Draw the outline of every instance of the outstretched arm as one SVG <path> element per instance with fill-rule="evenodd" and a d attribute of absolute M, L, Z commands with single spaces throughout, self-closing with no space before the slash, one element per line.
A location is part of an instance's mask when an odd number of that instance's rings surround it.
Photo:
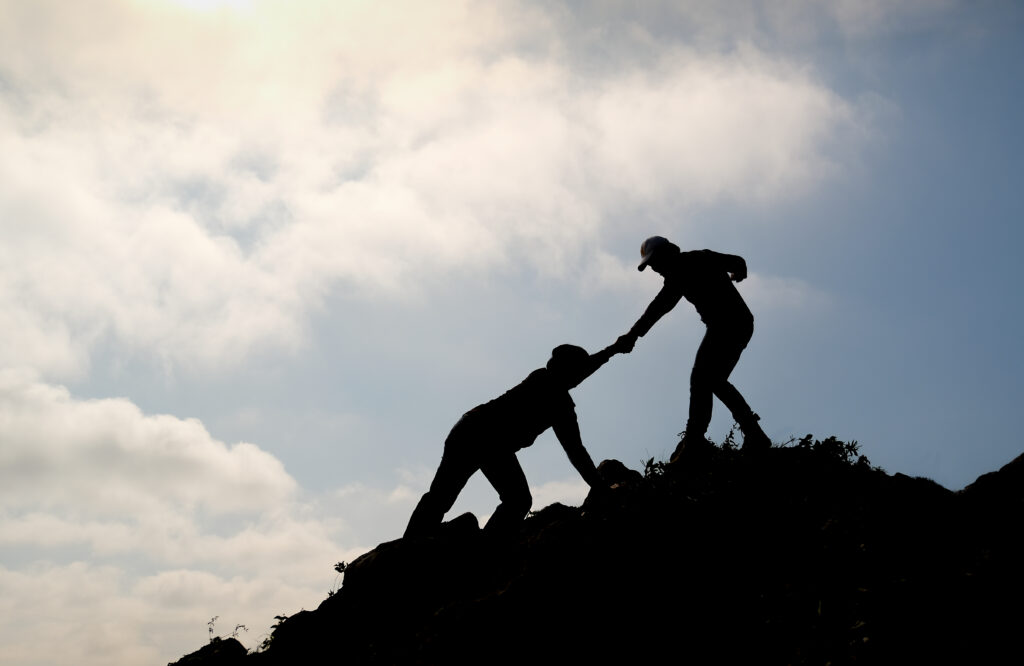
<path fill-rule="evenodd" d="M 589 485 L 593 488 L 598 488 L 606 485 L 597 470 L 591 457 L 583 445 L 576 415 L 575 410 L 570 408 L 564 416 L 556 420 L 553 425 L 553 429 L 561 445 L 566 452 L 571 463 Z"/>
<path fill-rule="evenodd" d="M 660 318 L 673 309 L 683 296 L 682 290 L 670 284 L 666 284 L 655 297 L 641 316 L 628 332 L 620 337 L 613 346 L 619 351 L 626 353 L 632 350 L 638 338 L 644 336 Z"/>
<path fill-rule="evenodd" d="M 582 365 L 577 376 L 574 377 L 572 383 L 568 388 L 573 388 L 577 386 L 589 377 L 607 362 L 611 357 L 617 353 L 622 353 L 629 350 L 623 350 L 619 344 L 616 343 L 590 355 L 586 362 Z"/>

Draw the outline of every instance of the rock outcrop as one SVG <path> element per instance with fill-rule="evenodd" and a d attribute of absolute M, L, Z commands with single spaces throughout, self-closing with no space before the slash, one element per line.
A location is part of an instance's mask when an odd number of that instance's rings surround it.
<path fill-rule="evenodd" d="M 246 663 L 247 649 L 235 638 L 225 638 L 215 637 L 204 647 L 167 666 L 203 666 L 209 664 L 216 664 L 220 666 L 240 666 Z"/>

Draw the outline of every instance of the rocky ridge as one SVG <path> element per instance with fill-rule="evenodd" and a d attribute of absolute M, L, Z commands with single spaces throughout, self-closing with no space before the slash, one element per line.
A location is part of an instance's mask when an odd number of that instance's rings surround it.
<path fill-rule="evenodd" d="M 616 484 L 611 492 L 589 496 L 581 508 L 551 504 L 528 517 L 517 535 L 494 539 L 483 533 L 470 513 L 448 522 L 436 537 L 386 542 L 347 566 L 342 587 L 313 610 L 297 613 L 278 624 L 264 649 L 248 654 L 229 639 L 208 645 L 175 664 L 413 664 L 570 662 L 819 664 L 888 663 L 997 663 L 1018 652 L 1016 637 L 1024 617 L 1018 601 L 1024 591 L 1024 455 L 956 493 L 928 479 L 885 473 L 858 455 L 856 443 L 807 438 L 757 454 L 742 453 L 730 443 L 688 451 L 677 465 L 648 462 L 643 474 L 612 460 L 601 464 L 602 475 Z"/>

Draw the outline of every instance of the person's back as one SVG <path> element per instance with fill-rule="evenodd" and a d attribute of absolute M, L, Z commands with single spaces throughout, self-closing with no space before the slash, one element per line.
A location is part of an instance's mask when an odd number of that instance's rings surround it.
<path fill-rule="evenodd" d="M 681 252 L 674 257 L 664 275 L 666 287 L 679 290 L 684 298 L 694 305 L 702 320 L 708 325 L 725 324 L 748 320 L 752 320 L 753 316 L 729 275 L 724 255 L 706 249 L 693 251 Z"/>
<path fill-rule="evenodd" d="M 470 413 L 478 415 L 489 423 L 498 444 L 516 451 L 531 445 L 539 435 L 552 426 L 557 419 L 571 416 L 575 405 L 567 389 L 556 381 L 549 369 L 539 368 L 532 372 L 521 382 L 498 397 L 473 409 Z"/>

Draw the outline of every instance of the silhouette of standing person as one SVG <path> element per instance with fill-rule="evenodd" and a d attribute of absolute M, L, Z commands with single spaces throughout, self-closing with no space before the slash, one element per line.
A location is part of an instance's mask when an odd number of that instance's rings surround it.
<path fill-rule="evenodd" d="M 696 355 L 690 379 L 690 399 L 688 419 L 683 438 L 669 460 L 676 462 L 687 446 L 706 442 L 705 435 L 711 419 L 713 395 L 718 397 L 732 413 L 744 436 L 743 450 L 768 449 L 772 444 L 758 424 L 759 418 L 728 379 L 753 334 L 753 316 L 734 285 L 747 277 L 746 263 L 742 257 L 705 250 L 682 252 L 679 247 L 660 236 L 653 236 L 642 242 L 640 272 L 649 266 L 664 278 L 664 285 L 632 328 L 615 343 L 626 351 L 631 351 L 638 338 L 644 336 L 661 317 L 673 309 L 683 297 L 693 304 L 707 329 Z"/>
<path fill-rule="evenodd" d="M 486 524 L 485 530 L 492 533 L 515 529 L 532 507 L 532 498 L 526 478 L 515 453 L 531 445 L 542 432 L 552 428 L 574 467 L 592 488 L 605 488 L 604 483 L 582 441 L 574 404 L 569 392 L 610 359 L 622 347 L 616 343 L 592 355 L 575 345 L 561 345 L 555 348 L 545 367 L 533 371 L 520 383 L 499 397 L 472 409 L 461 417 L 446 439 L 441 462 L 428 491 L 422 496 L 409 521 L 404 537 L 419 536 L 434 533 L 472 475 L 480 469 L 499 494 L 500 503 Z"/>

